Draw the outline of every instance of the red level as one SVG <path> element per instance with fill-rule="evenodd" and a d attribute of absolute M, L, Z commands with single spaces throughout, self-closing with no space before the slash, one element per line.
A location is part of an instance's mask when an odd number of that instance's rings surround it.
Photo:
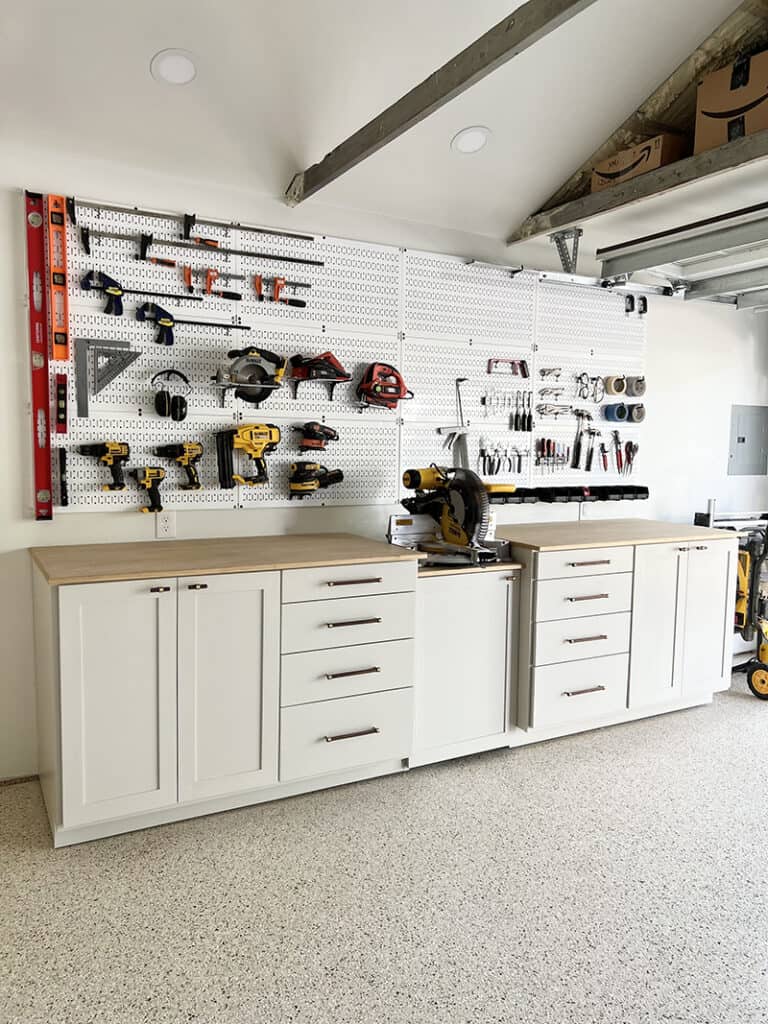
<path fill-rule="evenodd" d="M 53 516 L 52 479 L 50 441 L 48 363 L 48 315 L 46 293 L 45 211 L 43 196 L 37 193 L 25 192 L 28 284 L 28 299 L 31 357 L 32 424 L 34 461 L 34 510 L 36 520 L 51 520 Z"/>

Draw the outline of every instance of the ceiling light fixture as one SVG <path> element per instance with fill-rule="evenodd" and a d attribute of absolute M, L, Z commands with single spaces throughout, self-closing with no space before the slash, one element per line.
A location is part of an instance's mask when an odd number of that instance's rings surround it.
<path fill-rule="evenodd" d="M 482 126 L 470 126 L 459 131 L 453 138 L 450 143 L 451 149 L 462 154 L 473 154 L 481 150 L 487 143 L 492 133 L 489 128 Z"/>
<path fill-rule="evenodd" d="M 178 85 L 185 85 L 191 82 L 196 76 L 197 71 L 193 56 L 190 52 L 182 49 L 172 48 L 162 50 L 155 54 L 150 63 L 150 71 L 153 78 L 157 81 L 165 84 Z"/>

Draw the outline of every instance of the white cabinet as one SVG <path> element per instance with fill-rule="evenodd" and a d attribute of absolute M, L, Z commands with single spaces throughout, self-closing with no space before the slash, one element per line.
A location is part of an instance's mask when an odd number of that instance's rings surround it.
<path fill-rule="evenodd" d="M 702 690 L 717 690 L 728 686 L 730 681 L 735 592 L 736 540 L 689 545 L 686 557 L 686 593 L 681 683 L 683 695 Z"/>
<path fill-rule="evenodd" d="M 633 601 L 629 701 L 631 710 L 714 691 L 727 686 L 735 591 L 736 540 L 724 539 L 700 544 L 655 544 L 638 546 L 636 550 Z"/>
<path fill-rule="evenodd" d="M 177 802 L 176 741 L 176 579 L 129 582 L 109 582 L 61 587 L 59 594 L 59 634 L 62 820 L 65 828 L 153 810 Z"/>
<path fill-rule="evenodd" d="M 277 783 L 280 629 L 280 572 L 258 572 L 179 579 L 178 593 L 179 800 L 184 801 L 227 795 Z"/>
<path fill-rule="evenodd" d="M 460 746 L 475 744 L 476 750 L 504 745 L 507 725 L 507 702 L 517 614 L 513 580 L 508 571 L 469 573 L 421 578 L 417 584 L 414 752 L 412 762 L 422 764 L 470 751 Z"/>

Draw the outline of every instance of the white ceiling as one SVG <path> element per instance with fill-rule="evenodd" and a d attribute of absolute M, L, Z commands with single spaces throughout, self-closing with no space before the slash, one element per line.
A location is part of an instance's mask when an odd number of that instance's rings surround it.
<path fill-rule="evenodd" d="M 271 195 L 281 195 L 294 172 L 312 163 L 517 6 L 513 0 L 361 2 L 357 0 L 302 0 L 286 6 L 257 0 L 135 0 L 131 5 L 110 0 L 28 0 L 2 6 L 0 13 L 0 139 L 35 143 L 76 153 Z M 738 0 L 602 0 L 308 201 L 329 204 L 500 238 L 541 204 L 670 71 L 738 5 Z M 151 55 L 164 47 L 185 47 L 198 55 L 199 77 L 188 87 L 158 86 L 147 71 Z M 475 157 L 450 152 L 449 140 L 461 126 L 484 123 L 494 131 L 492 142 Z"/>

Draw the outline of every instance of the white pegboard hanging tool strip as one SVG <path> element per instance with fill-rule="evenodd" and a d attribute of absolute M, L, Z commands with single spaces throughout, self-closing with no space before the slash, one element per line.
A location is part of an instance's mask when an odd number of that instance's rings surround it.
<path fill-rule="evenodd" d="M 27 252 L 27 277 L 31 364 L 32 428 L 33 456 L 34 510 L 35 520 L 52 520 L 53 514 L 52 477 L 50 443 L 50 406 L 48 348 L 48 322 L 45 247 L 45 212 L 43 195 L 25 192 L 25 203 Z"/>

